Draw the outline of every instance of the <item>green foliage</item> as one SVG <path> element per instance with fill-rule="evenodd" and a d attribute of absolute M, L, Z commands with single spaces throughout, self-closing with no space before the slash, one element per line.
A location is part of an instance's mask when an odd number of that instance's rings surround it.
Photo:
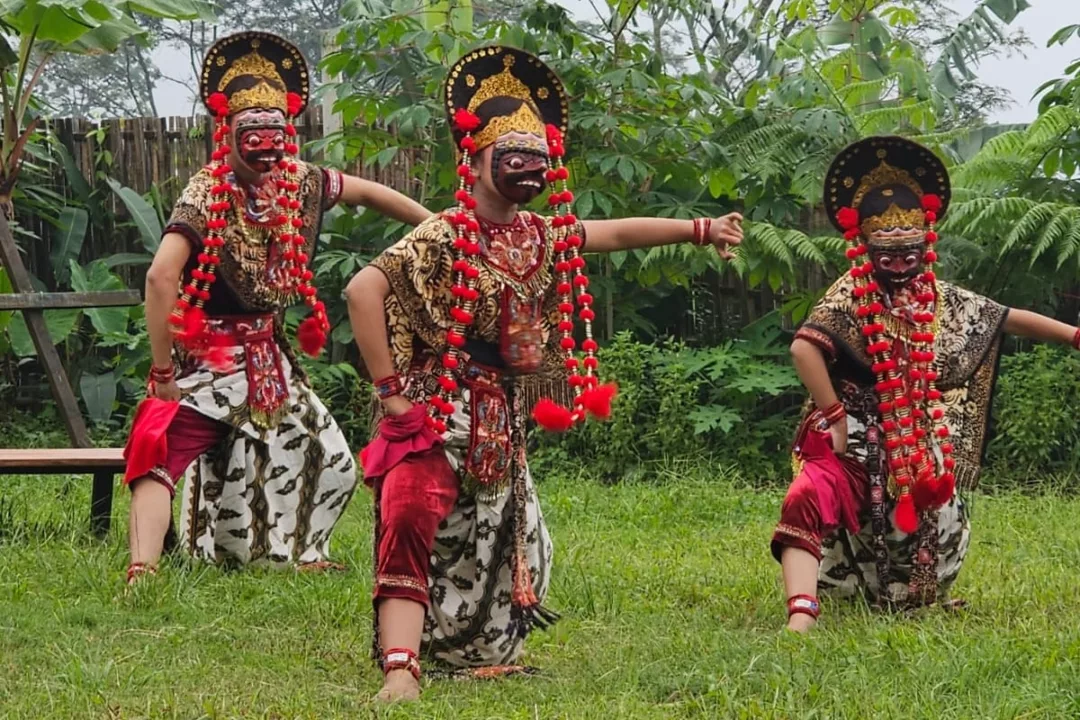
<path fill-rule="evenodd" d="M 629 333 L 621 333 L 599 353 L 604 377 L 616 381 L 620 390 L 608 422 L 589 422 L 563 436 L 551 436 L 538 431 L 533 435 L 542 449 L 541 466 L 554 464 L 552 458 L 584 465 L 590 473 L 612 480 L 640 477 L 649 472 L 650 465 L 659 460 L 698 458 L 738 467 L 749 477 L 777 479 L 789 464 L 788 453 L 796 408 L 802 393 L 801 384 L 786 359 L 786 345 L 779 343 L 773 317 L 748 330 L 743 340 L 712 348 L 692 349 L 674 340 L 659 344 L 638 344 Z"/>
<path fill-rule="evenodd" d="M 52 57 L 59 53 L 97 55 L 115 52 L 124 42 L 143 40 L 145 32 L 135 20 L 136 15 L 165 19 L 212 19 L 211 6 L 200 0 L 14 0 L 0 6 L 0 74 L 5 90 L 2 97 L 3 131 L 0 141 L 0 206 L 7 210 L 28 148 L 40 119 L 32 116 L 34 92 Z"/>
<path fill-rule="evenodd" d="M 156 252 L 161 240 L 163 224 L 160 208 L 156 208 L 153 204 L 130 188 L 125 187 L 111 178 L 107 178 L 108 185 L 117 195 L 125 205 L 134 225 L 138 228 L 143 246 L 150 253 Z"/>
<path fill-rule="evenodd" d="M 332 412 L 350 445 L 357 450 L 365 445 L 369 437 L 369 421 L 371 416 L 373 391 L 371 385 L 360 377 L 354 365 L 349 362 L 332 363 L 324 360 L 314 360 L 300 353 L 300 361 L 320 399 Z"/>
<path fill-rule="evenodd" d="M 1070 349 L 1043 345 L 1026 352 L 1003 357 L 1000 377 L 994 405 L 995 434 L 989 446 L 988 474 L 997 484 L 1039 487 L 1052 475 L 1075 475 L 1080 472 L 1080 416 L 1074 411 L 1080 401 L 1080 358 Z"/>

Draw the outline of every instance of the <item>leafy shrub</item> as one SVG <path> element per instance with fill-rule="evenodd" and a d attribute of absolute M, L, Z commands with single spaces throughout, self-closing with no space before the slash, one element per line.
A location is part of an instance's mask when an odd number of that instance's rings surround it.
<path fill-rule="evenodd" d="M 777 343 L 779 331 L 772 319 L 749 328 L 743 339 L 712 348 L 692 349 L 674 340 L 652 345 L 636 342 L 629 333 L 621 333 L 600 352 L 602 375 L 619 383 L 619 392 L 610 422 L 590 422 L 566 435 L 552 436 L 537 430 L 533 437 L 540 450 L 533 465 L 552 470 L 573 463 L 610 481 L 644 476 L 651 462 L 689 459 L 736 466 L 747 479 L 787 479 L 788 453 L 797 408 L 802 392 L 799 380 L 786 360 L 786 343 Z"/>
<path fill-rule="evenodd" d="M 1076 474 L 1080 469 L 1080 416 L 1075 409 L 1080 406 L 1080 359 L 1073 350 L 1055 346 L 1039 345 L 1030 351 L 1004 356 L 993 409 L 994 433 L 989 446 L 986 478 L 996 485 L 1041 485 L 1048 475 Z"/>

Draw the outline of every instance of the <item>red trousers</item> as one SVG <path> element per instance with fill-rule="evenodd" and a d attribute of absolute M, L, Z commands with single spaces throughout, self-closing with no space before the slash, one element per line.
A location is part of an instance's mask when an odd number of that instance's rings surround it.
<path fill-rule="evenodd" d="M 797 547 L 811 553 L 820 561 L 822 539 L 842 526 L 854 534 L 860 530 L 860 515 L 866 508 L 869 479 L 865 467 L 856 460 L 845 456 L 838 456 L 833 452 L 830 434 L 807 429 L 800 439 L 798 455 L 803 464 L 802 469 L 789 488 L 782 506 L 780 520 L 772 537 L 771 548 L 773 556 L 779 561 L 784 547 Z"/>
<path fill-rule="evenodd" d="M 132 427 L 128 450 L 150 447 L 152 451 L 139 453 L 125 452 L 129 462 L 125 483 L 129 484 L 143 477 L 148 477 L 163 485 L 175 496 L 176 484 L 192 462 L 228 437 L 230 428 L 223 423 L 205 416 L 190 407 L 180 404 L 178 408 L 172 408 L 160 400 L 147 407 L 147 412 L 138 413 Z M 138 468 L 133 466 L 132 462 L 139 462 Z M 139 460 L 133 460 L 133 455 L 137 456 Z"/>
<path fill-rule="evenodd" d="M 450 514 L 458 498 L 459 480 L 449 463 L 441 446 L 436 446 L 425 451 L 411 455 L 400 461 L 375 483 L 378 513 L 376 571 L 374 594 L 376 604 L 383 598 L 408 599 L 428 607 L 429 603 L 428 579 L 431 555 L 437 528 Z"/>

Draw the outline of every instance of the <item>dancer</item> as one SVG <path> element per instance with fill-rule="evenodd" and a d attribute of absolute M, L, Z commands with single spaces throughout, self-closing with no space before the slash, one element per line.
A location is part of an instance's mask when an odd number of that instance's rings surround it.
<path fill-rule="evenodd" d="M 348 286 L 347 297 L 354 334 L 380 401 L 378 434 L 360 455 L 366 479 L 376 496 L 375 653 L 386 674 L 380 699 L 388 701 L 418 697 L 422 636 L 425 654 L 448 665 L 489 675 L 523 671 L 516 663 L 529 629 L 549 623 L 556 616 L 542 607 L 550 579 L 552 548 L 526 460 L 526 423 L 530 415 L 549 430 L 566 430 L 590 416 L 607 417 L 615 387 L 600 383 L 592 322 L 595 316 L 582 252 L 608 252 L 682 242 L 713 246 L 725 258 L 742 239 L 739 215 L 691 220 L 640 218 L 582 222 L 569 211 L 573 199 L 563 162 L 569 103 L 561 81 L 538 57 L 509 47 L 485 47 L 468 54 L 451 68 L 446 89 L 446 110 L 459 154 L 457 207 L 428 220 L 362 270 Z M 521 209 L 551 186 L 548 202 L 555 216 L 547 217 Z M 583 357 L 575 357 L 574 315 L 584 324 Z"/>
<path fill-rule="evenodd" d="M 354 459 L 338 426 L 311 389 L 286 338 L 283 310 L 298 301 L 305 302 L 311 312 L 296 331 L 301 349 L 314 356 L 321 352 L 329 327 L 323 303 L 317 297 L 311 266 L 323 213 L 336 204 L 361 205 L 415 225 L 430 215 L 423 207 L 387 187 L 300 161 L 292 119 L 304 110 L 309 94 L 307 65 L 296 47 L 271 33 L 243 32 L 220 39 L 207 52 L 201 77 L 202 98 L 217 122 L 212 163 L 191 178 L 175 207 L 147 277 L 146 316 L 153 357 L 147 398 L 137 411 L 125 455 L 128 461 L 126 479 L 132 489 L 129 583 L 155 570 L 172 517 L 171 504 L 178 480 L 194 462 L 184 488 L 181 529 L 183 547 L 195 557 L 212 562 L 243 564 L 256 561 L 325 569 L 331 531 L 350 500 L 357 481 Z"/>
<path fill-rule="evenodd" d="M 861 591 L 883 607 L 932 604 L 944 598 L 960 571 L 971 539 L 967 506 L 957 491 L 974 489 L 980 472 L 1003 332 L 1044 341 L 1078 345 L 1079 329 L 1028 311 L 1012 309 L 936 278 L 933 266 L 937 260 L 935 223 L 944 216 L 950 201 L 948 170 L 930 150 L 900 137 L 871 137 L 847 147 L 835 159 L 826 178 L 825 204 L 832 222 L 847 238 L 851 269 L 828 290 L 796 335 L 791 350 L 795 366 L 811 398 L 795 441 L 796 478 L 787 493 L 772 541 L 772 553 L 782 565 L 790 629 L 803 632 L 815 623 L 819 613 L 817 587 L 847 596 Z"/>

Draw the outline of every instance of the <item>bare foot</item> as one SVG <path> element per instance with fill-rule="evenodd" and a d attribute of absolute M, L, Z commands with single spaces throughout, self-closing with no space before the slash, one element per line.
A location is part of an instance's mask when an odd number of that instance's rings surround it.
<path fill-rule="evenodd" d="M 816 619 L 809 615 L 802 613 L 795 613 L 790 616 L 787 624 L 786 629 L 797 633 L 805 634 L 817 624 Z"/>
<path fill-rule="evenodd" d="M 417 700 L 420 694 L 420 687 L 419 683 L 408 670 L 402 669 L 398 670 L 392 670 L 386 674 L 383 687 L 374 698 L 376 702 L 389 704 L 399 702 L 409 702 Z"/>

